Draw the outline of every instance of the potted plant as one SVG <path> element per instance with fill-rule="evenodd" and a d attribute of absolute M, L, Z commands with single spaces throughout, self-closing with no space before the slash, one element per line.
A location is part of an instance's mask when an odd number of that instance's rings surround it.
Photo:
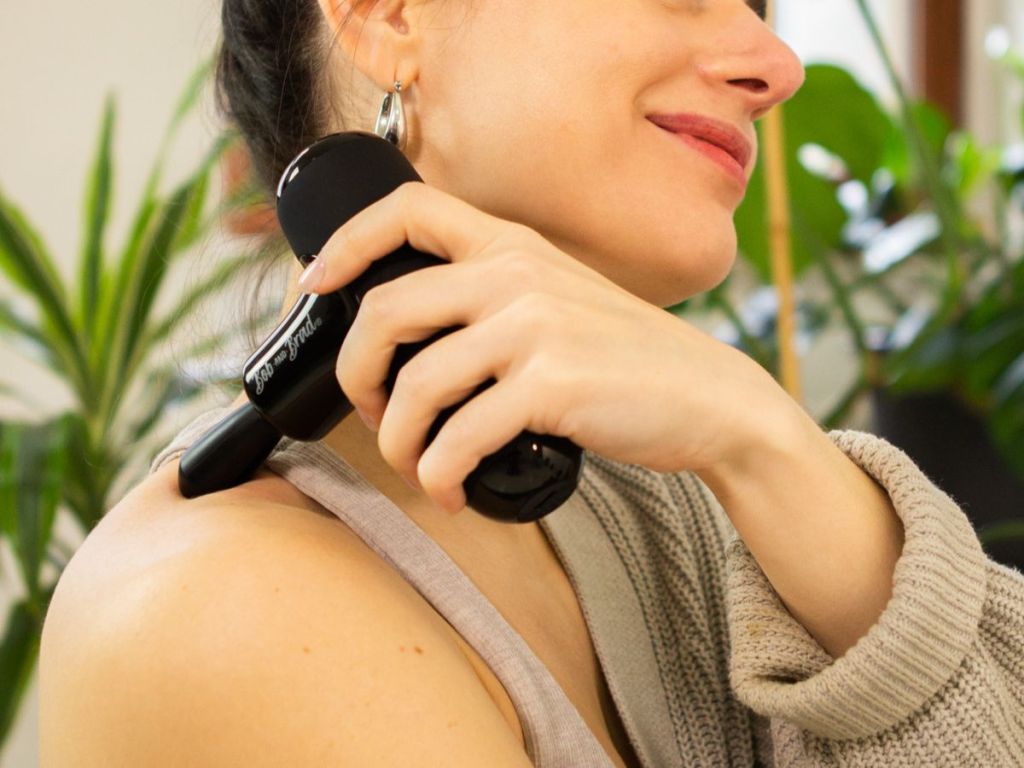
<path fill-rule="evenodd" d="M 53 535 L 57 515 L 69 513 L 85 535 L 114 503 L 115 483 L 138 480 L 132 465 L 147 441 L 157 435 L 162 417 L 169 408 L 187 404 L 210 384 L 235 384 L 237 377 L 197 376 L 189 372 L 241 330 L 237 327 L 174 347 L 174 360 L 161 360 L 156 353 L 207 298 L 218 294 L 233 277 L 267 265 L 282 250 L 282 237 L 262 237 L 256 247 L 219 257 L 166 311 L 156 311 L 156 300 L 170 268 L 201 243 L 223 217 L 249 205 L 259 195 L 254 185 L 246 185 L 208 206 L 212 172 L 238 137 L 228 131 L 215 138 L 198 165 L 168 191 L 162 190 L 167 155 L 181 123 L 193 109 L 210 78 L 212 59 L 196 70 L 175 107 L 125 240 L 117 252 L 109 248 L 106 230 L 113 201 L 115 99 L 107 98 L 84 197 L 82 245 L 74 285 L 64 285 L 42 238 L 6 194 L 0 191 L 0 272 L 30 311 L 0 300 L 0 330 L 6 339 L 52 371 L 72 392 L 74 404 L 67 412 L 47 416 L 39 423 L 0 423 L 0 532 L 15 555 L 25 594 L 6 614 L 0 632 L 0 747 L 6 739 L 35 666 L 42 623 L 53 589 L 74 549 Z M 30 402 L 30 392 L 2 381 L 3 393 Z M 250 326 L 262 326 L 278 312 L 272 307 L 253 316 Z"/>
<path fill-rule="evenodd" d="M 842 68 L 826 65 L 808 66 L 805 87 L 784 107 L 794 269 L 803 289 L 797 316 L 804 340 L 837 326 L 844 328 L 857 359 L 857 374 L 819 421 L 827 428 L 842 427 L 855 404 L 870 402 L 873 431 L 903 448 L 935 482 L 963 506 L 991 557 L 1024 570 L 1024 244 L 1018 234 L 1024 197 L 1024 152 L 1013 146 L 984 147 L 966 131 L 955 130 L 933 106 L 911 99 L 897 76 L 866 3 L 857 2 L 893 83 L 898 103 L 892 112 Z M 763 171 L 757 170 L 737 219 L 743 270 L 711 292 L 674 308 L 681 313 L 715 310 L 726 318 L 726 338 L 773 371 L 777 369 L 776 310 L 766 245 Z M 742 274 L 752 275 L 759 288 L 737 298 L 729 283 Z M 1024 64 L 1010 52 L 998 62 L 1024 77 Z"/>

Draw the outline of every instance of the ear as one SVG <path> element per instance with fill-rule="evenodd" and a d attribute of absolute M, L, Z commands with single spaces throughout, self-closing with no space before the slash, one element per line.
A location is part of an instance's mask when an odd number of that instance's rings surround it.
<path fill-rule="evenodd" d="M 390 91 L 396 79 L 405 85 L 411 83 L 418 74 L 421 36 L 418 31 L 408 22 L 412 0 L 318 0 L 335 45 L 340 46 L 350 61 L 383 90 Z"/>

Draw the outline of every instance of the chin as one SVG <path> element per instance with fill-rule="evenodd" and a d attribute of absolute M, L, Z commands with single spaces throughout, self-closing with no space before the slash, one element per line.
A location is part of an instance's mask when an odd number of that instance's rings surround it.
<path fill-rule="evenodd" d="M 621 285 L 650 303 L 663 308 L 671 307 L 720 285 L 732 271 L 737 259 L 737 241 L 735 229 L 730 219 L 729 225 L 714 232 L 704 230 L 699 238 L 685 239 L 677 233 L 661 247 L 653 248 L 654 242 L 648 241 L 632 260 L 621 264 L 623 271 Z"/>
<path fill-rule="evenodd" d="M 667 277 L 656 290 L 657 294 L 648 299 L 651 303 L 664 308 L 671 307 L 702 293 L 709 291 L 721 284 L 728 276 L 735 262 L 736 257 L 735 250 L 727 258 L 720 254 L 703 263 L 700 267 L 673 275 L 676 279 Z"/>

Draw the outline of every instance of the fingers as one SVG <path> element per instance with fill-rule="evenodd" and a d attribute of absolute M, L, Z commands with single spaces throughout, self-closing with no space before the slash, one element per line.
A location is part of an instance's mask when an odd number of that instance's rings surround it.
<path fill-rule="evenodd" d="M 343 391 L 356 409 L 379 424 L 389 397 L 384 386 L 397 345 L 423 340 L 440 329 L 467 324 L 465 303 L 451 301 L 451 277 L 446 281 L 438 272 L 452 270 L 455 265 L 448 264 L 421 269 L 378 286 L 366 293 L 340 349 L 336 362 L 336 377 Z M 415 291 L 414 299 L 408 294 Z"/>
<path fill-rule="evenodd" d="M 483 383 L 506 376 L 510 363 L 523 343 L 517 341 L 518 329 L 510 323 L 485 321 L 455 331 L 435 341 L 419 352 L 402 367 L 379 425 L 378 444 L 382 457 L 403 476 L 412 481 L 418 481 L 416 467 L 425 446 L 428 432 L 441 411 L 466 399 Z"/>
<path fill-rule="evenodd" d="M 522 397 L 523 388 L 506 379 L 498 382 L 472 398 L 449 418 L 419 460 L 416 469 L 416 476 L 424 491 L 448 511 L 454 513 L 464 508 L 467 502 L 462 484 L 483 458 L 495 452 L 519 435 L 525 429 L 540 431 L 529 426 L 530 405 Z"/>
<path fill-rule="evenodd" d="M 389 254 L 407 241 L 415 249 L 455 262 L 462 261 L 481 251 L 503 233 L 517 225 L 486 213 L 451 195 L 420 182 L 408 182 L 357 214 L 335 231 L 315 261 L 323 265 L 315 286 L 303 285 L 304 290 L 321 293 L 337 290 L 359 276 L 372 262 Z"/>
<path fill-rule="evenodd" d="M 455 264 L 443 264 L 414 271 L 374 287 L 364 295 L 353 323 L 344 340 L 337 359 L 336 372 L 339 383 L 352 404 L 364 415 L 379 423 L 388 399 L 384 385 L 397 345 L 420 341 L 443 329 L 472 325 L 522 301 L 538 298 L 542 287 L 560 287 L 566 295 L 578 293 L 579 284 L 564 278 L 562 273 L 532 254 L 506 251 L 488 257 Z M 546 305 L 526 309 L 526 314 L 550 308 Z M 518 312 L 510 322 L 521 322 Z"/>

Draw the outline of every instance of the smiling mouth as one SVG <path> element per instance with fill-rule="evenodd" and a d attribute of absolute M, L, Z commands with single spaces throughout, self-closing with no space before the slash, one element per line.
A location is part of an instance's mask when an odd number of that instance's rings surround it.
<path fill-rule="evenodd" d="M 753 146 L 738 129 L 727 123 L 703 116 L 692 114 L 675 114 L 671 115 L 651 115 L 647 117 L 650 122 L 715 163 L 745 189 L 748 183 L 746 171 L 753 154 Z"/>
<path fill-rule="evenodd" d="M 708 141 L 686 134 L 667 132 L 674 136 L 723 168 L 728 174 L 741 183 L 744 188 L 748 185 L 744 169 L 733 156 L 720 147 Z"/>

